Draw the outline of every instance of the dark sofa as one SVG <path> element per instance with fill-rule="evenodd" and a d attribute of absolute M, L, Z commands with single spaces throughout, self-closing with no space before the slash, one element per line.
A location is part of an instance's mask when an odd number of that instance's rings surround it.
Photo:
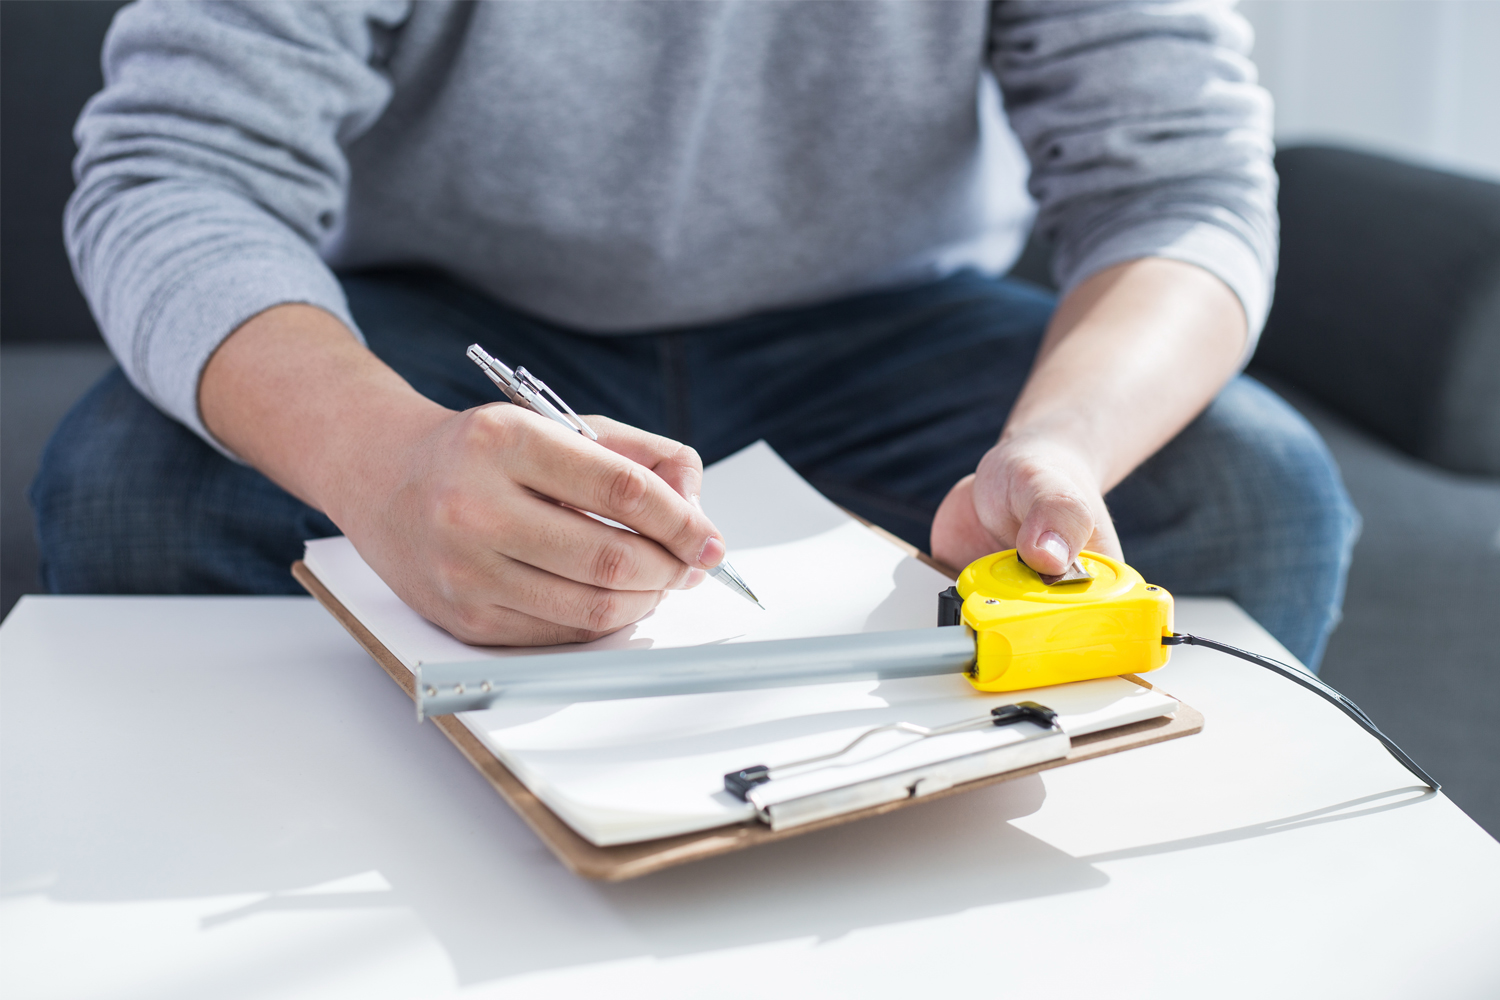
<path fill-rule="evenodd" d="M 1500 833 L 1500 653 L 1493 629 L 1500 618 L 1500 221 L 1500 186 L 1337 148 L 1295 148 L 1281 151 L 1283 251 L 1276 303 L 1251 371 L 1285 394 L 1325 434 L 1366 523 L 1352 566 L 1344 622 L 1329 646 L 1322 674 L 1359 703 L 1443 783 L 1452 798 L 1492 833 Z M 97 51 L 117 2 L 10 0 L 0 5 L 0 116 L 0 213 L 4 220 L 0 258 L 0 571 L 4 614 L 20 594 L 36 590 L 36 555 L 25 491 L 49 431 L 73 400 L 112 364 L 70 275 L 61 244 L 60 215 L 70 187 L 71 125 L 84 101 L 100 86 Z M 1046 284 L 1047 248 L 1033 243 L 1016 271 Z"/>

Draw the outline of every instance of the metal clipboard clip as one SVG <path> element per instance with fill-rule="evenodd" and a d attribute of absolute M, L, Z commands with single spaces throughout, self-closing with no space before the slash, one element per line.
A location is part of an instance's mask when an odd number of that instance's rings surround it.
<path fill-rule="evenodd" d="M 894 801 L 929 795 L 959 784 L 1064 757 L 1071 748 L 1071 740 L 1058 724 L 1056 713 L 1045 706 L 1029 701 L 995 707 L 988 715 L 932 728 L 902 722 L 873 727 L 836 752 L 776 766 L 757 765 L 724 775 L 725 791 L 755 807 L 759 819 L 777 831 Z M 881 734 L 914 736 L 896 746 L 861 755 L 856 751 Z"/>

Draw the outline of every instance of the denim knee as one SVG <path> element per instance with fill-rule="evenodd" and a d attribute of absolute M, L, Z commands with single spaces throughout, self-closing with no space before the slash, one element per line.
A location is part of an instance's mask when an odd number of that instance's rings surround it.
<path fill-rule="evenodd" d="M 1336 464 L 1319 435 L 1291 406 L 1255 380 L 1243 376 L 1231 383 L 1200 417 L 1109 496 L 1128 559 L 1163 585 L 1181 594 L 1214 594 L 1232 597 L 1308 666 L 1316 668 L 1328 637 L 1339 618 L 1349 561 L 1361 521 L 1344 487 Z"/>
<path fill-rule="evenodd" d="M 257 471 L 230 461 L 146 401 L 116 368 L 102 379 L 64 417 L 46 448 L 30 496 L 36 520 L 43 584 L 53 593 L 300 593 L 288 570 L 304 539 L 337 533 L 329 519 L 279 489 Z"/>

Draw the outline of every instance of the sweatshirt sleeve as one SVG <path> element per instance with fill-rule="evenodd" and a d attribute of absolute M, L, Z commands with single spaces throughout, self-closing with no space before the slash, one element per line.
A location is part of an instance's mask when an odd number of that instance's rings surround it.
<path fill-rule="evenodd" d="M 390 99 L 391 85 L 378 66 L 392 33 L 407 13 L 404 3 L 162 3 L 141 3 L 121 9 L 107 36 L 103 51 L 104 89 L 87 104 L 76 126 L 75 191 L 65 211 L 65 237 L 74 271 L 108 344 L 133 384 L 159 407 L 219 448 L 202 424 L 196 399 L 200 372 L 221 342 L 243 322 L 278 303 L 305 303 L 324 308 L 357 332 L 338 282 L 319 255 L 318 246 L 338 227 L 345 206 L 348 171 L 344 148 L 376 120 Z"/>
<path fill-rule="evenodd" d="M 1165 257 L 1195 264 L 1220 277 L 1240 298 L 1249 323 L 1248 359 L 1269 310 L 1277 257 L 1276 178 L 1272 164 L 1271 101 L 1248 58 L 1252 29 L 1228 4 L 1211 2 L 1106 3 L 1003 0 L 993 10 L 990 59 L 1012 124 L 1031 162 L 1030 191 L 1038 203 L 1037 231 L 1055 247 L 1054 276 L 1064 294 L 1102 268 L 1141 257 Z"/>

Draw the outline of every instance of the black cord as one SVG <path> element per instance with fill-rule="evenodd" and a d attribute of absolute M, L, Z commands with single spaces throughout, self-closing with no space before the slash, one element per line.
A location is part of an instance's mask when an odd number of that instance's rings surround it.
<path fill-rule="evenodd" d="M 1314 692 L 1337 707 L 1383 744 L 1394 757 L 1435 792 L 1442 787 L 1407 755 L 1397 744 L 1384 734 L 1360 708 L 1343 694 L 1311 674 L 1270 658 L 1213 640 L 1186 634 L 1173 634 L 1162 637 L 1162 645 L 1192 645 L 1205 647 L 1240 658 L 1275 672 Z"/>

